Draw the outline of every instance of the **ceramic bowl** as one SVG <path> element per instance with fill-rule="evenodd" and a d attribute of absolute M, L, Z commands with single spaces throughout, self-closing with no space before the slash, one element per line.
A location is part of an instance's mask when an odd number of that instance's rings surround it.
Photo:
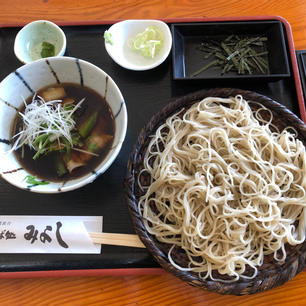
<path fill-rule="evenodd" d="M 112 25 L 108 30 L 112 37 L 113 42 L 112 44 L 105 40 L 105 48 L 112 59 L 121 66 L 127 69 L 139 71 L 147 70 L 155 68 L 165 61 L 169 54 L 172 46 L 172 36 L 169 28 L 167 24 L 158 20 L 125 20 Z M 155 26 L 164 34 L 164 38 L 162 46 L 158 53 L 152 58 L 145 57 L 140 53 L 130 48 L 128 41 L 139 33 L 143 32 L 148 26 Z"/>
<path fill-rule="evenodd" d="M 50 57 L 52 58 L 38 60 L 25 65 L 8 75 L 0 84 L 0 172 L 2 177 L 10 183 L 20 188 L 41 193 L 55 193 L 73 190 L 92 182 L 100 175 L 108 169 L 118 155 L 125 137 L 127 125 L 127 111 L 124 99 L 119 89 L 111 77 L 98 67 L 86 61 L 69 57 Z M 66 82 L 79 84 L 92 89 L 105 98 L 110 107 L 115 119 L 115 133 L 112 147 L 105 158 L 92 172 L 82 177 L 63 182 L 51 182 L 45 185 L 30 185 L 25 181 L 25 177 L 29 174 L 18 162 L 14 153 L 7 153 L 11 148 L 13 127 L 17 112 L 23 106 L 23 101 L 22 97 L 26 99 L 42 88 L 58 83 L 68 83 Z"/>
<path fill-rule="evenodd" d="M 15 40 L 14 47 L 14 51 L 17 58 L 24 64 L 29 63 L 35 60 L 42 58 L 41 54 L 42 46 L 42 42 L 47 42 L 53 45 L 55 49 L 54 52 L 55 52 L 54 56 L 63 56 L 65 52 L 66 48 L 66 38 L 64 33 L 61 28 L 54 23 L 46 20 L 38 20 L 30 23 L 23 27 L 17 34 Z"/>

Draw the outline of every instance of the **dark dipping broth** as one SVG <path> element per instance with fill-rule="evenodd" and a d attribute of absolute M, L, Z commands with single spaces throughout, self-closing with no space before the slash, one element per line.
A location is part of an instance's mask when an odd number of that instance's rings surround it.
<path fill-rule="evenodd" d="M 113 139 L 115 131 L 115 121 L 111 110 L 106 100 L 93 90 L 77 84 L 64 83 L 64 84 L 49 86 L 37 92 L 39 96 L 44 96 L 44 93 L 52 92 L 54 88 L 64 89 L 65 97 L 60 96 L 61 101 L 69 102 L 74 101 L 73 105 L 77 104 L 81 99 L 85 98 L 84 102 L 74 113 L 73 118 L 76 123 L 75 127 L 79 136 L 79 140 L 78 145 L 71 148 L 69 156 L 65 150 L 55 150 L 46 154 L 41 154 L 36 160 L 32 159 L 37 151 L 24 144 L 22 148 L 15 150 L 15 155 L 21 166 L 34 176 L 45 181 L 65 181 L 83 176 L 93 171 L 97 166 L 107 155 L 113 143 Z M 84 137 L 80 136 L 79 128 L 85 125 L 89 122 L 96 112 L 95 121 L 87 136 Z M 17 117 L 13 134 L 14 135 L 19 132 L 23 125 L 23 121 L 18 115 Z M 95 155 L 90 154 L 74 150 L 74 147 L 79 148 L 85 151 L 92 151 Z M 59 161 L 61 164 L 61 169 L 64 165 L 66 171 L 59 174 L 58 165 Z M 57 100 L 57 94 L 56 95 L 48 100 Z M 31 103 L 33 96 L 27 100 L 27 104 Z M 25 108 L 20 111 L 25 112 Z"/>

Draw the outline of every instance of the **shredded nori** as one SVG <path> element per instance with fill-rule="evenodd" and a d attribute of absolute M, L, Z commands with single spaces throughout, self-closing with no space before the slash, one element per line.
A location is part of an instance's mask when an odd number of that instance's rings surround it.
<path fill-rule="evenodd" d="M 254 37 L 241 36 L 237 35 L 231 35 L 223 40 L 212 40 L 212 39 L 202 42 L 198 49 L 204 53 L 204 59 L 208 59 L 212 57 L 211 61 L 207 63 L 201 68 L 191 74 L 191 78 L 212 67 L 216 67 L 221 69 L 221 76 L 229 72 L 235 72 L 238 74 L 267 74 L 269 71 L 269 67 L 267 58 L 268 52 L 266 43 L 267 41 L 267 37 L 258 36 Z"/>

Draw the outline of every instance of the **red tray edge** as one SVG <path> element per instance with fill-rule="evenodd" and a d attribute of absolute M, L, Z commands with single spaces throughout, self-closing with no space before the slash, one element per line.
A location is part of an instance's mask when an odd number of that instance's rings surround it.
<path fill-rule="evenodd" d="M 72 277 L 96 277 L 113 276 L 117 277 L 128 276 L 154 275 L 161 275 L 169 273 L 161 268 L 127 268 L 125 269 L 97 269 L 75 270 L 68 270 L 32 271 L 8 272 L 0 272 L 0 279 L 17 279 L 40 278 L 49 278 Z M 301 271 L 301 273 L 306 273 L 306 268 Z"/>
<path fill-rule="evenodd" d="M 95 269 L 73 270 L 57 270 L 43 271 L 45 270 L 39 271 L 28 271 L 6 272 L 0 272 L 0 279 L 6 279 L 29 278 L 33 278 L 68 277 L 83 277 L 112 276 L 145 275 L 159 275 L 167 273 L 166 271 L 161 268 L 125 268 L 121 269 Z"/>

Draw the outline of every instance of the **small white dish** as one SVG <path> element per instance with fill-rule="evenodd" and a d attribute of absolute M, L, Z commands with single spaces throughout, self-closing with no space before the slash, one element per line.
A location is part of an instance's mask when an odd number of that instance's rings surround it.
<path fill-rule="evenodd" d="M 66 37 L 64 33 L 61 28 L 54 23 L 46 20 L 38 20 L 30 23 L 23 27 L 17 34 L 15 40 L 14 47 L 14 51 L 17 58 L 24 64 L 26 64 L 39 59 L 42 58 L 40 54 L 42 47 L 42 42 L 47 42 L 53 45 L 55 49 L 55 53 L 54 56 L 60 56 L 64 55 L 66 48 Z"/>
<path fill-rule="evenodd" d="M 105 48 L 112 59 L 118 64 L 127 69 L 139 71 L 153 69 L 165 61 L 169 54 L 172 46 L 172 36 L 169 28 L 167 24 L 158 20 L 124 20 L 113 25 L 107 30 L 111 34 L 113 41 L 113 45 L 105 40 Z M 152 58 L 145 57 L 140 53 L 130 48 L 128 44 L 128 40 L 134 37 L 139 33 L 143 32 L 148 26 L 156 26 L 163 33 L 164 37 L 162 46 L 158 53 Z"/>

